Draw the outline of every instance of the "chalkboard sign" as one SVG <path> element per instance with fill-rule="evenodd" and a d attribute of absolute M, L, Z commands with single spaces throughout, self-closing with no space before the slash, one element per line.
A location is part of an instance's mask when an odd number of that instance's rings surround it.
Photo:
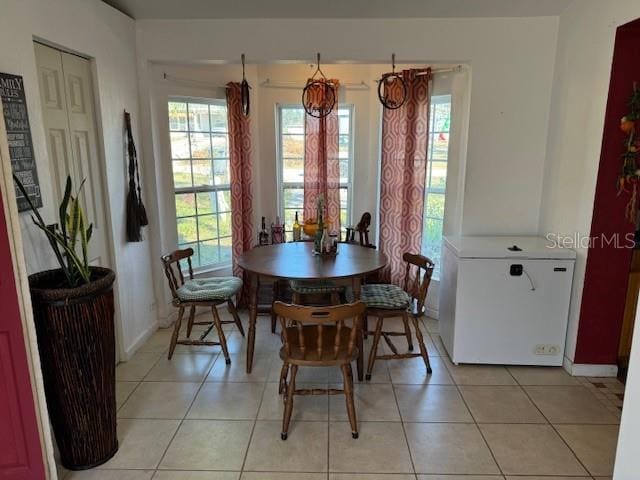
<path fill-rule="evenodd" d="M 33 204 L 38 208 L 42 206 L 42 200 L 34 154 L 26 101 L 23 78 L 16 75 L 0 73 L 0 98 L 1 98 L 9 148 L 12 171 L 20 180 L 28 193 Z M 16 195 L 19 211 L 29 210 L 29 204 L 20 191 L 16 187 Z"/>

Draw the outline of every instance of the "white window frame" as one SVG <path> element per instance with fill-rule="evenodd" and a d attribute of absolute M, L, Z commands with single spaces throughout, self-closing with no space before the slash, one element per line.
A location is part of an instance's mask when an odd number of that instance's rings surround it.
<path fill-rule="evenodd" d="M 199 264 L 193 266 L 193 271 L 199 273 L 229 268 L 232 264 L 232 259 L 200 265 L 200 244 L 205 241 L 216 240 L 218 244 L 218 254 L 220 254 L 220 239 L 232 239 L 232 230 L 229 236 L 220 237 L 219 213 L 229 213 L 232 219 L 231 205 L 228 212 L 218 212 L 218 205 L 217 192 L 229 192 L 229 199 L 231 195 L 231 184 L 213 185 L 204 185 L 176 188 L 173 177 L 173 168 L 171 168 L 171 181 L 173 186 L 172 199 L 174 203 L 176 195 L 193 193 L 196 197 L 195 210 L 195 216 L 178 217 L 177 212 L 174 219 L 176 236 L 177 241 L 179 239 L 178 230 L 178 218 L 196 218 L 196 230 L 197 240 L 193 242 L 178 244 L 179 248 L 194 248 Z M 217 236 L 210 239 L 201 240 L 198 226 L 197 193 L 212 193 L 216 192 L 216 214 L 215 212 Z M 167 107 L 170 102 L 187 103 L 187 113 L 189 103 L 214 105 L 227 107 L 227 101 L 222 99 L 177 95 L 170 95 L 167 99 Z M 171 150 L 171 132 L 181 132 L 192 133 L 187 124 L 187 131 L 181 130 L 173 130 L 168 118 L 169 126 L 167 133 L 169 140 L 169 158 L 171 167 L 175 160 L 198 160 L 190 156 L 188 159 L 174 159 Z M 211 143 L 211 161 L 225 159 L 230 162 L 230 157 L 213 157 L 213 147 Z M 229 127 L 227 121 L 227 148 L 229 148 Z M 189 147 L 191 156 L 191 140 L 188 134 Z M 209 132 L 192 132 L 195 133 L 214 133 L 209 130 Z"/>
<path fill-rule="evenodd" d="M 276 104 L 275 109 L 276 155 L 277 197 L 277 210 L 284 221 L 285 215 L 284 194 L 285 184 L 283 176 L 282 137 L 282 109 L 304 109 L 300 104 Z M 346 225 L 341 224 L 341 230 L 344 232 L 347 226 L 352 225 L 353 186 L 354 176 L 354 107 L 352 104 L 340 105 L 339 109 L 349 109 L 349 149 L 348 182 L 339 184 L 341 189 L 346 187 L 348 194 L 346 210 Z M 304 182 L 295 183 L 288 182 L 287 187 L 304 189 Z M 292 225 L 285 225 L 285 226 L 290 233 Z M 301 222 L 303 213 L 301 207 L 300 212 L 300 220 Z M 303 136 L 306 136 L 306 131 L 303 131 Z"/>

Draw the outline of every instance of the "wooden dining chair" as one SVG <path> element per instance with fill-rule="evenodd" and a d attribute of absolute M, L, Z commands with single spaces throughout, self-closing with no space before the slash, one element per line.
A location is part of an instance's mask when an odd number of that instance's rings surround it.
<path fill-rule="evenodd" d="M 374 365 L 376 360 L 403 359 L 418 357 L 422 357 L 428 373 L 432 373 L 428 353 L 420 327 L 420 317 L 422 317 L 427 294 L 435 264 L 427 257 L 415 254 L 405 253 L 402 258 L 406 263 L 406 267 L 403 288 L 390 284 L 364 284 L 361 289 L 361 299 L 367 306 L 366 315 L 378 318 L 374 330 L 367 333 L 374 335 L 369 357 L 365 379 L 370 381 Z M 390 331 L 383 331 L 384 319 L 393 317 L 402 317 L 404 332 Z M 408 347 L 408 352 L 400 353 L 391 340 L 393 336 L 406 336 Z M 413 349 L 412 333 L 409 324 L 409 316 L 413 321 L 420 353 L 412 353 Z M 392 354 L 378 355 L 380 338 L 384 338 Z"/>
<path fill-rule="evenodd" d="M 178 317 L 175 324 L 168 354 L 168 359 L 172 358 L 177 344 L 188 345 L 219 345 L 222 350 L 227 364 L 231 363 L 222 324 L 235 324 L 243 337 L 244 330 L 232 297 L 240 292 L 243 284 L 242 280 L 236 277 L 214 277 L 199 279 L 194 279 L 191 258 L 194 252 L 192 248 L 175 251 L 161 257 L 164 269 L 172 295 L 172 304 L 178 308 Z M 211 308 L 213 321 L 195 321 L 196 307 L 204 307 Z M 234 320 L 221 321 L 217 310 L 217 306 L 226 303 Z M 198 340 L 191 340 L 192 325 L 208 325 L 207 329 L 203 332 Z M 190 309 L 186 332 L 186 338 L 180 339 L 180 330 L 186 308 Z M 215 326 L 218 336 L 218 341 L 206 341 L 205 338 Z M 186 261 L 188 277 L 185 280 L 182 261 Z"/>
<path fill-rule="evenodd" d="M 280 390 L 285 396 L 285 405 L 281 438 L 287 439 L 295 395 L 328 395 L 344 394 L 346 398 L 346 405 L 353 438 L 358 438 L 358 431 L 353 391 L 353 376 L 351 364 L 358 356 L 357 342 L 360 328 L 360 320 L 366 308 L 363 302 L 327 307 L 307 307 L 274 302 L 274 311 L 280 320 L 282 328 L 283 346 L 280 351 L 280 356 L 283 362 L 280 379 Z M 344 384 L 343 389 L 318 389 L 312 388 L 296 389 L 296 377 L 299 367 L 325 367 L 335 366 L 341 369 Z"/>

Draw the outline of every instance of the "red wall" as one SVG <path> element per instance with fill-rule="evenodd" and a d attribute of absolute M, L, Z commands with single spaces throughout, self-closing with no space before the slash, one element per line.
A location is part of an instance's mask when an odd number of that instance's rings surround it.
<path fill-rule="evenodd" d="M 640 19 L 618 28 L 616 36 L 609 91 L 603 135 L 601 155 L 597 180 L 590 235 L 592 239 L 610 238 L 617 233 L 622 244 L 619 248 L 613 245 L 593 244 L 588 251 L 576 351 L 574 362 L 585 364 L 615 364 L 624 310 L 627 284 L 632 252 L 631 248 L 624 248 L 625 235 L 634 232 L 634 226 L 624 218 L 624 210 L 628 199 L 627 195 L 616 196 L 616 179 L 621 167 L 620 156 L 623 152 L 623 144 L 625 136 L 619 127 L 621 118 L 628 112 L 628 101 L 635 80 L 640 87 Z"/>

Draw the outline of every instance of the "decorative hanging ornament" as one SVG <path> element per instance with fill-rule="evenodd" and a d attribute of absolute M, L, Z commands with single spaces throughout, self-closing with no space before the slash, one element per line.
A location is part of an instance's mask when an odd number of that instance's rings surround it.
<path fill-rule="evenodd" d="M 392 110 L 400 108 L 406 101 L 408 94 L 406 83 L 401 73 L 395 73 L 395 54 L 392 54 L 392 73 L 383 74 L 381 78 L 378 82 L 378 97 L 382 105 L 386 108 Z"/>
<path fill-rule="evenodd" d="M 317 55 L 317 68 L 313 75 L 304 88 L 302 94 L 302 104 L 307 114 L 316 118 L 322 118 L 327 116 L 334 108 L 336 101 L 336 92 L 335 85 L 328 80 L 320 68 L 320 52 Z"/>
<path fill-rule="evenodd" d="M 250 87 L 245 77 L 245 54 L 241 54 L 242 71 L 241 94 L 241 105 L 242 111 L 245 117 L 249 116 L 250 108 L 250 95 L 249 93 Z"/>

